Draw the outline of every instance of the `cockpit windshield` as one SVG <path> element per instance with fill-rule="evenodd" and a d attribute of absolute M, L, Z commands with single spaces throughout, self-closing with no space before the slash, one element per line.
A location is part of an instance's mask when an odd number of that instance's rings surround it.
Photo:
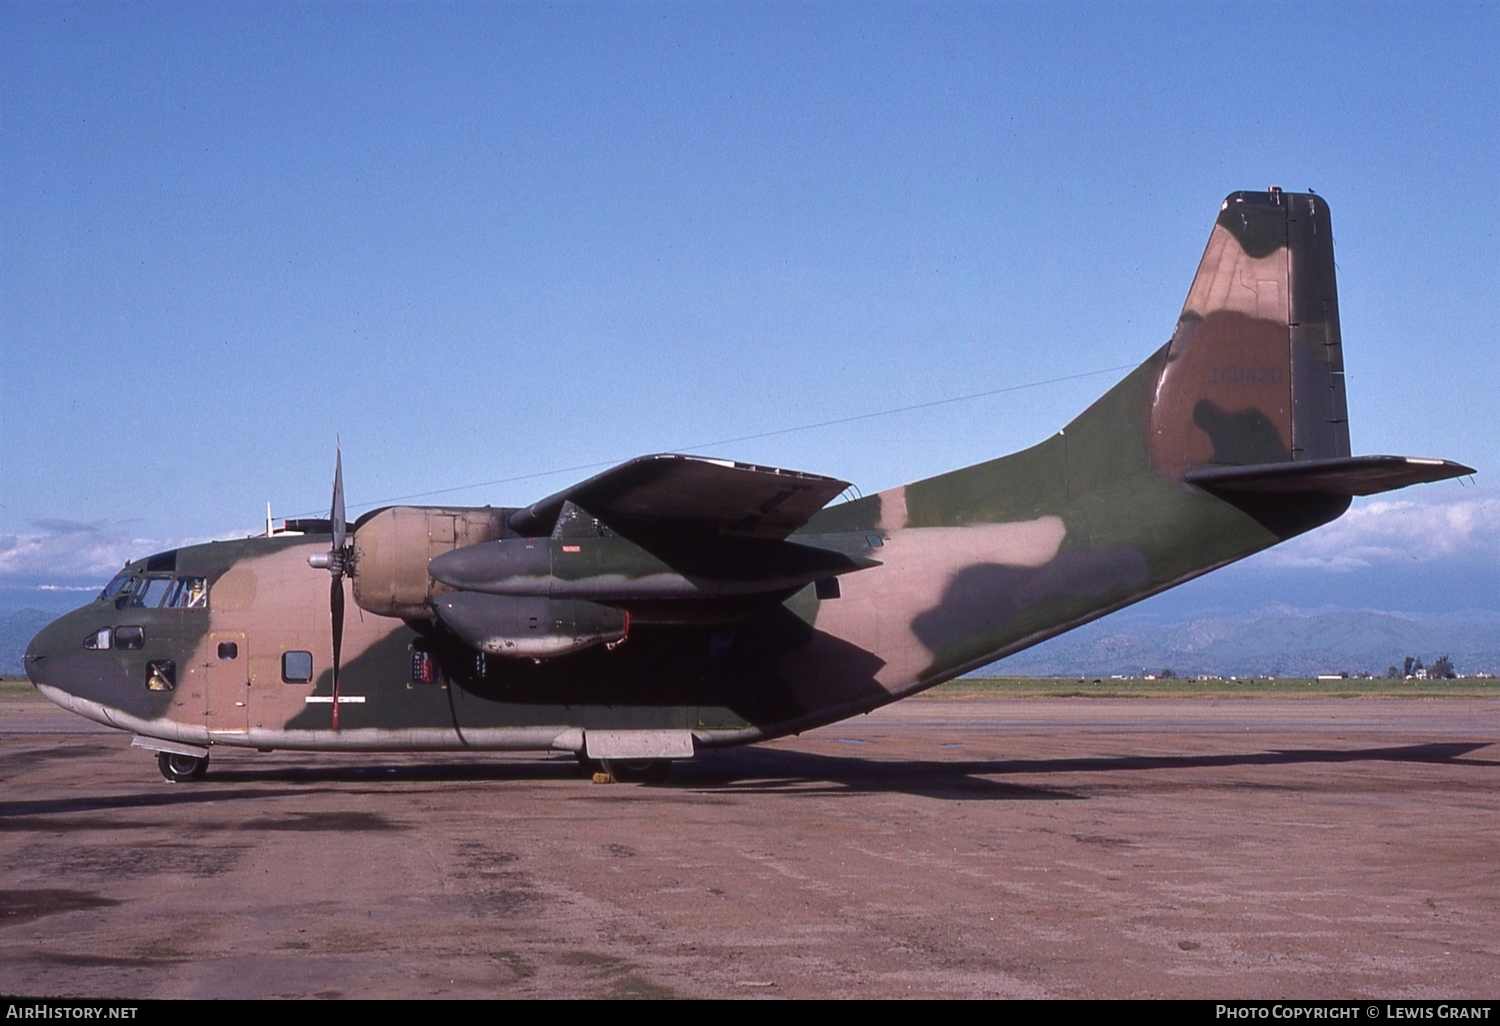
<path fill-rule="evenodd" d="M 173 585 L 173 578 L 167 577 L 150 576 L 144 579 L 134 590 L 131 605 L 135 607 L 157 608 Z"/>
<path fill-rule="evenodd" d="M 111 599 L 118 595 L 131 579 L 131 572 L 127 570 L 121 570 L 105 587 L 98 598 L 103 599 Z"/>
<path fill-rule="evenodd" d="M 166 608 L 205 608 L 207 604 L 207 590 L 205 578 L 196 576 L 178 577 L 165 603 Z"/>
<path fill-rule="evenodd" d="M 129 603 L 133 607 L 156 608 L 206 608 L 208 597 L 206 578 L 199 576 L 188 576 L 176 577 L 151 575 L 143 578 L 135 587 Z"/>

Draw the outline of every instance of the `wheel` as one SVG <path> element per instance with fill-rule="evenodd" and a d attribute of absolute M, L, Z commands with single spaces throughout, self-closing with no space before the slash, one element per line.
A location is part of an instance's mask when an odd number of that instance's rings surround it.
<path fill-rule="evenodd" d="M 170 782 L 195 782 L 201 780 L 205 774 L 209 761 L 207 756 L 199 757 L 161 751 L 158 755 L 158 766 L 164 778 Z"/>
<path fill-rule="evenodd" d="M 617 780 L 647 783 L 660 783 L 666 780 L 671 768 L 671 760 L 610 760 L 609 768 Z"/>
<path fill-rule="evenodd" d="M 591 775 L 603 771 L 603 763 L 599 760 L 591 759 L 583 752 L 578 752 L 576 755 L 579 765 L 585 775 Z"/>

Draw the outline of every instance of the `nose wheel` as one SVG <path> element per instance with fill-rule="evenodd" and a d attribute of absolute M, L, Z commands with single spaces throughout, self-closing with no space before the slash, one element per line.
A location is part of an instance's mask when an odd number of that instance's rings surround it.
<path fill-rule="evenodd" d="M 158 767 L 164 778 L 171 783 L 200 781 L 205 774 L 208 764 L 208 756 L 200 757 L 160 751 L 158 755 Z"/>

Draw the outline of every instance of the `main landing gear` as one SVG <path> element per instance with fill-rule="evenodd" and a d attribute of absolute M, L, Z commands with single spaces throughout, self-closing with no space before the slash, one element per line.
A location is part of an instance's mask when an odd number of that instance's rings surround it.
<path fill-rule="evenodd" d="M 672 761 L 667 759 L 623 760 L 616 759 L 594 760 L 579 752 L 577 757 L 582 769 L 593 776 L 596 783 L 621 782 L 660 783 L 665 781 L 670 773 Z"/>
<path fill-rule="evenodd" d="M 164 778 L 171 783 L 200 781 L 205 774 L 209 761 L 207 756 L 199 757 L 168 752 L 158 752 L 158 767 Z"/>

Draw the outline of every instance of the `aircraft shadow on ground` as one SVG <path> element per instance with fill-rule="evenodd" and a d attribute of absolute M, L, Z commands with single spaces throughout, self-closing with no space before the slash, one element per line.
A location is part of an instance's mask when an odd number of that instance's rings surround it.
<path fill-rule="evenodd" d="M 1294 749 L 1226 754 L 975 760 L 886 759 L 748 747 L 704 752 L 691 762 L 679 763 L 666 783 L 645 786 L 654 791 L 688 790 L 703 793 L 855 794 L 877 792 L 904 793 L 947 800 L 1087 800 L 1087 787 L 1062 788 L 997 778 L 1061 774 L 1113 775 L 1141 771 L 1385 762 L 1500 767 L 1500 760 L 1467 758 L 1488 742 L 1430 742 L 1388 747 L 1348 749 Z M 39 818 L 184 807 L 223 802 L 247 803 L 328 795 L 380 794 L 390 785 L 587 780 L 571 757 L 521 761 L 491 761 L 481 752 L 470 761 L 420 762 L 418 756 L 359 765 L 320 765 L 320 756 L 308 755 L 305 764 L 256 766 L 248 761 L 212 769 L 202 783 L 173 785 L 153 782 L 149 792 L 0 802 L 0 830 L 33 828 Z M 265 829 L 373 829 L 376 825 L 311 818 L 305 822 L 276 822 Z"/>
<path fill-rule="evenodd" d="M 135 828 L 143 825 L 136 819 L 113 820 L 92 814 L 126 813 L 137 810 L 157 810 L 192 807 L 220 802 L 254 803 L 285 798 L 306 798 L 318 793 L 305 788 L 223 788 L 183 785 L 160 791 L 156 790 L 147 793 L 88 795 L 65 798 L 0 802 L 0 832 L 32 830 L 43 824 L 54 826 L 56 821 L 45 817 L 74 817 L 71 821 L 74 827 L 105 829 L 120 826 Z M 325 789 L 320 793 L 347 793 L 346 789 Z"/>
<path fill-rule="evenodd" d="M 1489 743 L 1421 743 L 1423 744 L 1346 750 L 1305 749 L 1195 756 L 1132 756 L 1037 759 L 963 760 L 888 760 L 750 748 L 707 753 L 673 772 L 676 786 L 752 791 L 840 792 L 894 791 L 955 800 L 1086 799 L 1088 794 L 990 778 L 1071 773 L 1111 774 L 1147 770 L 1176 770 L 1327 763 L 1400 762 L 1500 766 L 1500 761 L 1463 758 Z"/>

